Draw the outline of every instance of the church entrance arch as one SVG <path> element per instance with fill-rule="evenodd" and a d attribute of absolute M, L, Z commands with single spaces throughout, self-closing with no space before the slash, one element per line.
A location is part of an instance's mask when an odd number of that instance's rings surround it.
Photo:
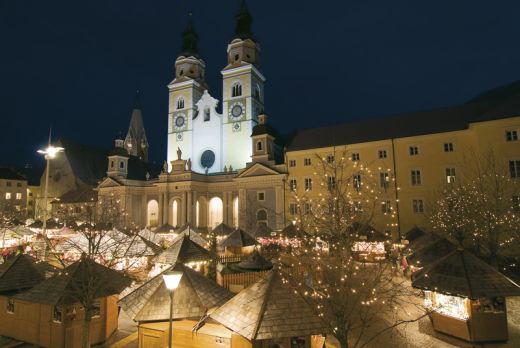
<path fill-rule="evenodd" d="M 150 200 L 147 205 L 147 226 L 150 227 L 156 227 L 158 224 L 158 212 L 159 208 L 158 203 L 156 200 Z"/>
<path fill-rule="evenodd" d="M 233 200 L 233 226 L 236 228 L 240 227 L 239 226 L 239 202 L 238 197 L 235 197 Z"/>
<path fill-rule="evenodd" d="M 208 216 L 209 220 L 209 225 L 208 227 L 212 229 L 216 227 L 218 225 L 223 222 L 223 203 L 221 198 L 217 197 L 213 197 L 209 202 L 209 212 Z"/>
<path fill-rule="evenodd" d="M 171 225 L 174 227 L 179 227 L 180 217 L 180 204 L 179 200 L 175 199 L 174 199 L 171 206 L 172 216 Z"/>

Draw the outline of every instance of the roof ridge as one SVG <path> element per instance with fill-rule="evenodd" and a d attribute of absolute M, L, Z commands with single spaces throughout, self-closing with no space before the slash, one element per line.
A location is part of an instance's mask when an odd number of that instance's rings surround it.
<path fill-rule="evenodd" d="M 267 304 L 267 300 L 271 292 L 274 283 L 274 279 L 276 270 L 273 270 L 265 279 L 269 282 L 264 294 L 262 304 L 260 307 L 260 311 L 259 312 L 260 316 L 258 318 L 253 331 L 252 339 L 256 339 L 260 325 L 265 314 L 265 308 Z"/>

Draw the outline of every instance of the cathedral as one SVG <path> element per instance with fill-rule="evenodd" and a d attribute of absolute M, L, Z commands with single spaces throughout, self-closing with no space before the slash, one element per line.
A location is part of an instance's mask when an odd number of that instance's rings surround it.
<path fill-rule="evenodd" d="M 284 213 L 285 167 L 283 163 L 283 152 L 277 132 L 267 123 L 267 117 L 263 112 L 265 78 L 260 67 L 260 45 L 251 31 L 252 17 L 243 1 L 236 17 L 236 25 L 233 37 L 227 46 L 227 65 L 222 69 L 223 83 L 223 95 L 221 101 L 210 94 L 204 78 L 206 66 L 198 51 L 198 37 L 190 16 L 187 26 L 182 35 L 182 48 L 175 62 L 175 77 L 168 85 L 169 95 L 167 158 L 160 173 L 156 175 L 147 163 L 148 147 L 140 106 L 137 101 L 134 106 L 128 133 L 125 139 L 116 139 L 115 147 L 108 155 L 107 175 L 98 186 L 98 198 L 117 196 L 132 223 L 140 227 L 156 227 L 167 225 L 178 227 L 188 224 L 201 228 L 214 227 L 221 223 L 250 230 L 263 223 L 274 229 L 282 228 L 285 222 Z M 219 114 L 219 102 L 223 106 Z"/>

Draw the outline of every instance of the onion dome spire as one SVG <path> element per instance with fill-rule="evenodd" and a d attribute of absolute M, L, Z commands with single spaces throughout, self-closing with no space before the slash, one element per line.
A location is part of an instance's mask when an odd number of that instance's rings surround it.
<path fill-rule="evenodd" d="M 192 13 L 190 12 L 188 16 L 188 20 L 187 25 L 182 35 L 183 39 L 182 49 L 180 55 L 187 56 L 185 57 L 192 56 L 198 57 L 198 46 L 197 48 L 198 40 L 198 35 L 195 30 L 192 18 Z"/>
<path fill-rule="evenodd" d="M 251 30 L 251 26 L 253 19 L 247 8 L 246 1 L 242 0 L 241 3 L 240 8 L 236 15 L 235 14 L 236 22 L 235 33 L 234 38 L 238 38 L 243 40 L 248 39 L 254 40 L 253 34 Z"/>

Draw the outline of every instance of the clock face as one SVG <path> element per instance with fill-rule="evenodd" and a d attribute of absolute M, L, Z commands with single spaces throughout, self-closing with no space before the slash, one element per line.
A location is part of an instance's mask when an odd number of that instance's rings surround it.
<path fill-rule="evenodd" d="M 185 120 L 184 116 L 180 115 L 175 118 L 175 127 L 178 129 L 182 128 L 185 124 Z"/>
<path fill-rule="evenodd" d="M 239 103 L 235 103 L 231 108 L 229 112 L 229 115 L 232 119 L 237 120 L 241 118 L 244 112 L 244 107 L 242 103 L 238 102 Z"/>
<path fill-rule="evenodd" d="M 205 150 L 202 154 L 200 159 L 201 165 L 204 168 L 211 168 L 215 162 L 215 155 L 213 151 L 211 150 Z"/>

